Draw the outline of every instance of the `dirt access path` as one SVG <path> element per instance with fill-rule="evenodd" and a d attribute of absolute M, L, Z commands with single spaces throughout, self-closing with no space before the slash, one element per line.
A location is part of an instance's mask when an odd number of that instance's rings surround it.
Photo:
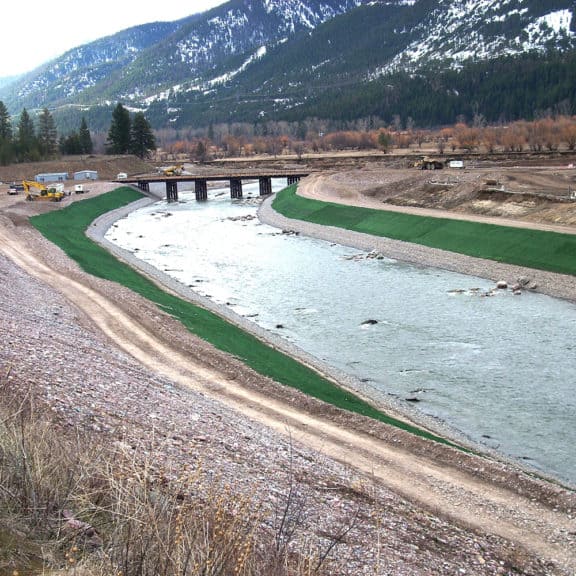
<path fill-rule="evenodd" d="M 60 292 L 117 346 L 157 373 L 166 376 L 181 386 L 191 388 L 213 397 L 245 415 L 313 449 L 362 472 L 406 498 L 462 527 L 503 538 L 517 545 L 527 553 L 555 566 L 554 574 L 573 574 L 576 570 L 576 498 L 574 494 L 552 484 L 533 479 L 520 471 L 492 460 L 463 454 L 450 448 L 438 445 L 431 447 L 429 442 L 398 432 L 394 441 L 379 435 L 369 423 L 342 426 L 329 417 L 279 395 L 272 397 L 238 380 L 231 380 L 227 374 L 200 362 L 184 350 L 178 350 L 143 314 L 136 305 L 128 306 L 86 274 L 68 271 L 46 261 L 30 242 L 31 231 L 25 224 L 14 228 L 13 221 L 19 221 L 33 207 L 2 198 L 3 211 L 12 219 L 0 218 L 0 250 L 23 270 Z"/>
<path fill-rule="evenodd" d="M 317 200 L 432 217 L 474 221 L 505 226 L 526 228 L 570 234 L 576 234 L 576 202 L 554 201 L 554 195 L 565 195 L 568 189 L 576 190 L 576 169 L 545 167 L 531 170 L 501 167 L 463 171 L 451 169 L 433 172 L 409 169 L 368 168 L 312 174 L 303 180 L 298 188 L 299 195 Z M 546 197 L 535 194 L 546 192 L 551 196 Z M 486 182 L 493 183 L 493 189 L 487 186 Z"/>

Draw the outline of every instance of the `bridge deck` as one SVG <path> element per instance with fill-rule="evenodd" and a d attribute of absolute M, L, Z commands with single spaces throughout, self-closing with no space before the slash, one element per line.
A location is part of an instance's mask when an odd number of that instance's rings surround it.
<path fill-rule="evenodd" d="M 193 182 L 197 180 L 216 181 L 224 181 L 233 179 L 250 180 L 257 180 L 260 178 L 277 178 L 298 177 L 302 178 L 309 175 L 312 171 L 308 170 L 302 171 L 292 171 L 288 170 L 268 171 L 247 171 L 243 172 L 237 171 L 233 172 L 213 173 L 204 173 L 173 175 L 168 176 L 156 174 L 149 175 L 145 174 L 134 176 L 120 180 L 115 180 L 116 182 L 123 183 L 156 182 Z"/>
<path fill-rule="evenodd" d="M 220 173 L 210 172 L 192 174 L 170 175 L 139 175 L 114 181 L 120 184 L 136 184 L 142 191 L 149 191 L 151 183 L 164 183 L 166 188 L 166 200 L 171 201 L 178 201 L 178 182 L 194 182 L 196 198 L 198 200 L 207 200 L 207 181 L 229 181 L 230 189 L 232 198 L 242 198 L 242 180 L 259 180 L 260 195 L 264 196 L 272 193 L 271 179 L 276 178 L 286 178 L 290 185 L 309 175 L 311 171 L 280 170 L 274 171 L 269 170 L 263 171 L 251 170 Z"/>

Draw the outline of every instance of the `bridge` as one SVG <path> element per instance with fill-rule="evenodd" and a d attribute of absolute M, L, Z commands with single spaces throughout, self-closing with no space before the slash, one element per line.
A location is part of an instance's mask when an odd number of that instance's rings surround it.
<path fill-rule="evenodd" d="M 144 192 L 150 192 L 150 184 L 157 183 L 165 183 L 167 201 L 178 201 L 178 184 L 182 182 L 193 182 L 196 200 L 208 200 L 208 182 L 229 181 L 230 194 L 232 199 L 243 198 L 242 181 L 259 181 L 259 192 L 261 196 L 272 194 L 272 178 L 286 178 L 288 185 L 296 183 L 302 178 L 309 175 L 310 171 L 279 170 L 275 171 L 236 171 L 232 173 L 210 173 L 186 174 L 174 176 L 160 175 L 140 175 L 115 181 L 120 184 L 131 184 L 135 185 Z"/>

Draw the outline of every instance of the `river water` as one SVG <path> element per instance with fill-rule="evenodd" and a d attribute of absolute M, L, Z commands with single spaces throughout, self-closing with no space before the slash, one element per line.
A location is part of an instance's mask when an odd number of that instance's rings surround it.
<path fill-rule="evenodd" d="M 493 291 L 494 282 L 438 269 L 414 266 L 388 259 L 372 259 L 357 250 L 306 237 L 289 235 L 259 222 L 255 215 L 259 204 L 257 185 L 244 185 L 244 199 L 231 201 L 227 188 L 210 190 L 208 202 L 196 202 L 192 192 L 179 192 L 180 203 L 160 202 L 139 210 L 118 221 L 107 233 L 106 238 L 200 293 L 246 317 L 326 363 L 356 378 L 361 391 L 377 400 L 391 397 L 443 422 L 473 441 L 576 486 L 576 304 L 530 292 L 517 296 L 506 290 Z M 283 182 L 274 181 L 274 191 L 283 187 Z"/>

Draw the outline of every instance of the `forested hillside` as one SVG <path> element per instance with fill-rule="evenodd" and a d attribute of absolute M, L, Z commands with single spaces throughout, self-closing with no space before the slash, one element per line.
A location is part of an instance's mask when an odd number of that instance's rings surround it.
<path fill-rule="evenodd" d="M 375 0 L 285 0 L 279 3 L 262 0 L 232 0 L 216 8 L 173 23 L 158 23 L 130 29 L 68 52 L 63 57 L 11 84 L 0 86 L 0 97 L 12 114 L 49 107 L 61 132 L 72 130 L 84 116 L 93 130 L 105 130 L 114 106 L 120 101 L 134 111 L 143 111 L 154 129 L 202 129 L 207 133 L 212 125 L 248 123 L 266 127 L 276 122 L 328 121 L 333 129 L 344 129 L 361 123 L 375 129 L 392 123 L 427 128 L 482 118 L 488 122 L 532 120 L 548 114 L 571 114 L 576 108 L 575 84 L 576 24 L 574 0 Z"/>

